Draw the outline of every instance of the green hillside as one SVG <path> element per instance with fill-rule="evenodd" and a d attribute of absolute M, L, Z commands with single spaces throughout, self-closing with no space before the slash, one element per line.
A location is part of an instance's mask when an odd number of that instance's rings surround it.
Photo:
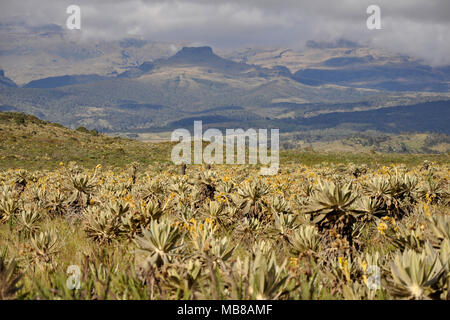
<path fill-rule="evenodd" d="M 70 161 L 74 161 L 87 167 L 94 167 L 98 164 L 109 166 L 122 166 L 134 162 L 149 164 L 155 162 L 163 162 L 168 160 L 167 146 L 156 144 L 148 144 L 135 140 L 111 137 L 94 131 L 89 131 L 82 127 L 75 130 L 68 129 L 60 125 L 44 121 L 32 116 L 20 113 L 0 112 L 0 169 L 13 168 L 26 168 L 33 169 L 54 168 L 62 162 L 65 164 Z"/>
<path fill-rule="evenodd" d="M 168 142 L 156 143 L 147 143 L 136 140 L 118 137 L 113 137 L 80 127 L 76 130 L 72 130 L 57 124 L 43 121 L 33 116 L 21 113 L 7 112 L 0 112 L 0 169 L 18 168 L 31 169 L 51 169 L 63 164 L 73 161 L 88 168 L 92 168 L 99 164 L 104 166 L 123 167 L 135 162 L 145 166 L 150 165 L 164 166 L 170 163 L 170 154 L 173 143 Z M 362 137 L 352 139 L 353 148 L 342 148 L 342 142 L 334 141 L 328 143 L 314 144 L 316 151 L 309 148 L 296 148 L 292 150 L 282 150 L 280 154 L 280 164 L 299 163 L 310 165 L 327 162 L 332 163 L 378 164 L 404 163 L 416 165 L 421 163 L 425 160 L 434 161 L 438 163 L 449 163 L 449 154 L 407 154 L 374 152 L 369 148 L 362 148 Z M 351 143 L 347 140 L 347 146 Z M 426 139 L 426 134 L 422 139 Z"/>

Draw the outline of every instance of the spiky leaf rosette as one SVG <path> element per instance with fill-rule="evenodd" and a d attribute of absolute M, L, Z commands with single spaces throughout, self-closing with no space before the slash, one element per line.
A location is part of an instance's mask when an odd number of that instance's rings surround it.
<path fill-rule="evenodd" d="M 15 299 L 18 291 L 23 287 L 19 286 L 18 283 L 22 276 L 16 272 L 18 268 L 17 269 L 17 264 L 15 260 L 10 261 L 8 264 L 5 260 L 3 253 L 0 257 L 0 300 Z"/>
<path fill-rule="evenodd" d="M 418 253 L 413 250 L 409 249 L 401 253 L 397 253 L 391 262 L 391 269 L 392 279 L 388 280 L 388 288 L 390 292 L 394 297 L 412 299 L 429 299 L 434 297 L 443 288 L 439 288 L 439 284 L 442 277 L 446 275 L 445 270 L 440 263 L 439 257 L 435 255 L 426 254 L 426 252 Z"/>
<path fill-rule="evenodd" d="M 144 262 L 154 264 L 158 267 L 165 263 L 168 263 L 170 255 L 179 247 L 178 242 L 182 234 L 181 233 L 177 226 L 173 226 L 169 222 L 165 221 L 159 222 L 153 220 L 150 224 L 148 229 L 142 231 L 143 237 L 135 237 L 135 242 L 138 248 L 137 253 L 144 257 Z"/>
<path fill-rule="evenodd" d="M 305 213 L 311 215 L 312 222 L 318 225 L 320 230 L 332 230 L 338 234 L 345 237 L 349 240 L 351 240 L 352 226 L 355 223 L 358 213 L 352 206 L 358 196 L 358 195 L 354 193 L 351 183 L 344 185 L 332 182 L 319 182 L 318 188 L 312 195 L 310 204 L 305 207 Z"/>

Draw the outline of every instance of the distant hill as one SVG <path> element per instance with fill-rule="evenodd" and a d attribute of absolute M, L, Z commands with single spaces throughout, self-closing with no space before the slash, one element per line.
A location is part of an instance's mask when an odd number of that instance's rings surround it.
<path fill-rule="evenodd" d="M 64 75 L 66 76 L 51 77 L 32 81 L 23 86 L 25 88 L 54 88 L 73 85 L 80 84 L 84 84 L 97 81 L 105 80 L 109 78 L 107 77 L 96 75 Z"/>
<path fill-rule="evenodd" d="M 420 61 L 410 57 L 360 45 L 347 40 L 342 39 L 334 42 L 322 42 L 308 41 L 305 50 L 297 51 L 282 48 L 276 49 L 247 49 L 239 51 L 226 52 L 225 57 L 238 61 L 254 64 L 266 67 L 283 66 L 290 70 L 294 79 L 304 84 L 314 86 L 329 84 L 358 88 L 366 88 L 398 92 L 412 91 L 431 92 L 449 92 L 450 66 L 435 67 L 429 66 Z"/>
<path fill-rule="evenodd" d="M 348 128 L 352 126 L 363 128 L 366 130 L 376 130 L 382 132 L 392 133 L 415 132 L 429 132 L 442 133 L 450 135 L 450 127 L 447 120 L 450 119 L 450 101 L 438 101 L 407 106 L 402 106 L 383 108 L 373 110 L 353 112 L 339 112 L 322 114 L 315 117 L 298 119 L 297 122 L 299 126 L 306 126 L 317 129 L 326 128 L 333 128 L 344 125 Z"/>
<path fill-rule="evenodd" d="M 5 112 L 0 112 L 0 169 L 13 168 L 38 169 L 59 167 L 61 161 L 65 166 L 70 161 L 75 161 L 79 164 L 89 167 L 94 167 L 98 164 L 109 166 L 124 166 L 136 161 L 143 164 L 162 163 L 170 160 L 170 154 L 166 144 L 149 144 L 134 140 L 107 136 L 81 127 L 76 130 L 70 130 L 60 125 L 41 120 L 33 116 L 21 113 Z"/>
<path fill-rule="evenodd" d="M 116 41 L 110 41 L 90 39 L 86 42 L 79 33 L 70 31 L 64 26 L 52 24 L 46 25 L 30 25 L 24 21 L 15 18 L 0 22 L 0 64 L 5 70 L 9 78 L 13 79 L 18 85 L 23 85 L 32 81 L 52 77 L 56 77 L 68 75 L 94 74 L 105 76 L 115 75 L 123 72 L 127 69 L 141 64 L 146 61 L 152 61 L 159 58 L 168 57 L 174 54 L 183 45 L 172 42 L 159 42 L 130 38 L 121 39 Z"/>
<path fill-rule="evenodd" d="M 284 69 L 279 67 L 271 68 L 265 68 L 255 65 L 249 65 L 244 63 L 222 58 L 214 53 L 211 47 L 205 46 L 203 47 L 184 47 L 174 55 L 168 58 L 158 59 L 152 62 L 146 62 L 134 68 L 131 68 L 117 76 L 121 78 L 125 77 L 132 78 L 137 78 L 147 73 L 151 73 L 162 69 L 173 68 L 194 67 L 203 68 L 206 73 L 219 73 L 225 75 L 254 77 L 255 76 L 268 77 L 276 75 L 281 75 L 289 77 L 291 75 L 288 69 Z"/>
<path fill-rule="evenodd" d="M 297 71 L 292 77 L 300 82 L 311 85 L 332 84 L 362 88 L 369 88 L 381 90 L 398 91 L 423 91 L 446 92 L 450 92 L 450 74 L 447 70 L 434 69 L 423 65 L 407 63 L 397 64 L 371 64 L 370 61 L 374 59 L 370 57 L 336 58 L 329 59 L 323 62 L 320 68 L 308 68 Z"/>
<path fill-rule="evenodd" d="M 156 62 L 156 65 L 161 66 L 184 66 L 182 65 L 190 66 L 194 65 L 212 69 L 212 70 L 224 73 L 230 73 L 245 72 L 253 67 L 243 63 L 239 63 L 220 57 L 214 53 L 211 47 L 203 46 L 205 47 L 184 47 L 173 56 L 167 59 L 161 59 Z"/>
<path fill-rule="evenodd" d="M 92 168 L 98 165 L 117 167 L 129 167 L 134 161 L 142 166 L 150 165 L 162 169 L 171 162 L 170 153 L 174 143 L 169 142 L 155 143 L 146 143 L 130 139 L 109 136 L 81 127 L 75 130 L 71 130 L 60 125 L 41 120 L 39 118 L 21 113 L 7 112 L 0 112 L 0 169 L 19 168 L 31 170 L 36 169 L 53 169 L 57 167 L 63 168 L 73 161 L 85 167 Z M 426 159 L 443 163 L 448 163 L 448 155 L 429 155 L 437 151 L 422 146 L 435 147 L 439 145 L 450 146 L 449 135 L 374 135 L 355 135 L 348 139 L 324 142 L 316 142 L 304 144 L 298 144 L 295 150 L 282 150 L 280 156 L 281 164 L 290 163 L 298 163 L 313 164 L 325 161 L 329 162 L 342 163 L 350 162 L 354 163 L 375 164 L 397 162 L 420 164 Z M 424 152 L 429 154 L 412 156 L 397 154 L 381 154 L 372 150 L 380 148 L 385 151 L 402 152 Z M 311 145 L 316 150 L 321 152 L 313 151 Z M 409 149 L 411 145 L 416 147 Z"/>
<path fill-rule="evenodd" d="M 4 70 L 1 70 L 0 68 L 0 86 L 13 87 L 17 87 L 17 85 L 12 80 L 5 76 Z"/>

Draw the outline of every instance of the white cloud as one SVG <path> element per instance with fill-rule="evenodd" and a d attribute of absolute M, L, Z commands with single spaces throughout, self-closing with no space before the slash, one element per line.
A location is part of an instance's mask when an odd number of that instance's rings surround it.
<path fill-rule="evenodd" d="M 297 47 L 309 40 L 330 40 L 341 38 L 371 43 L 399 52 L 422 58 L 433 64 L 450 64 L 450 18 L 450 1 L 446 0 L 318 0 L 314 1 L 298 0 L 158 0 L 127 1 L 109 0 L 96 1 L 88 0 L 53 1 L 47 0 L 2 0 L 0 7 L 0 18 L 4 20 L 13 17 L 22 18 L 31 24 L 56 23 L 64 26 L 66 17 L 65 8 L 72 3 L 81 6 L 83 33 L 88 36 L 112 39 L 129 36 L 138 36 L 153 40 L 198 42 L 221 47 L 264 45 Z M 380 5 L 383 30 L 370 31 L 366 29 L 366 8 L 372 4 Z"/>

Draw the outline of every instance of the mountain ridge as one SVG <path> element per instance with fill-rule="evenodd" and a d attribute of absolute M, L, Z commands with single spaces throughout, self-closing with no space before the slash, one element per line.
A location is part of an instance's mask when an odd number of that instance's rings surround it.
<path fill-rule="evenodd" d="M 53 27 L 32 29 L 16 26 L 23 31 L 17 33 L 13 26 L 0 27 L 1 65 L 8 66 L 7 74 L 14 79 L 32 78 L 21 87 L 1 85 L 0 94 L 0 110 L 21 111 L 74 128 L 80 126 L 111 133 L 136 131 L 145 132 L 171 130 L 177 125 L 186 125 L 195 118 L 219 127 L 269 127 L 278 126 L 282 130 L 292 131 L 302 127 L 300 120 L 338 112 L 353 119 L 359 118 L 351 113 L 382 108 L 405 106 L 441 100 L 450 100 L 449 89 L 450 67 L 431 68 L 412 58 L 396 55 L 343 40 L 332 43 L 311 42 L 303 51 L 279 48 L 234 49 L 230 51 L 203 46 L 194 48 L 188 44 L 161 43 L 131 38 L 107 42 L 84 42 L 69 38 L 65 32 Z M 50 75 L 37 79 L 37 75 Z M 352 129 L 359 128 L 352 123 Z"/>
<path fill-rule="evenodd" d="M 127 68 L 124 72 L 113 75 L 103 76 L 96 74 L 84 74 L 49 77 L 31 81 L 22 87 L 43 88 L 53 88 L 64 86 L 118 78 L 138 78 L 146 74 L 166 68 L 198 67 L 205 68 L 206 73 L 218 72 L 226 76 L 240 74 L 238 76 L 271 78 L 275 76 L 287 77 L 307 86 L 337 85 L 355 88 L 362 88 L 386 91 L 411 91 L 450 92 L 450 67 L 434 68 L 416 63 L 396 62 L 385 62 L 369 54 L 361 57 L 347 57 L 343 56 L 329 58 L 316 65 L 300 69 L 293 73 L 285 66 L 275 65 L 269 68 L 260 65 L 243 62 L 238 62 L 218 56 L 209 45 L 200 47 L 184 47 L 173 55 L 166 58 L 161 58 L 151 61 L 145 61 L 138 65 Z"/>

